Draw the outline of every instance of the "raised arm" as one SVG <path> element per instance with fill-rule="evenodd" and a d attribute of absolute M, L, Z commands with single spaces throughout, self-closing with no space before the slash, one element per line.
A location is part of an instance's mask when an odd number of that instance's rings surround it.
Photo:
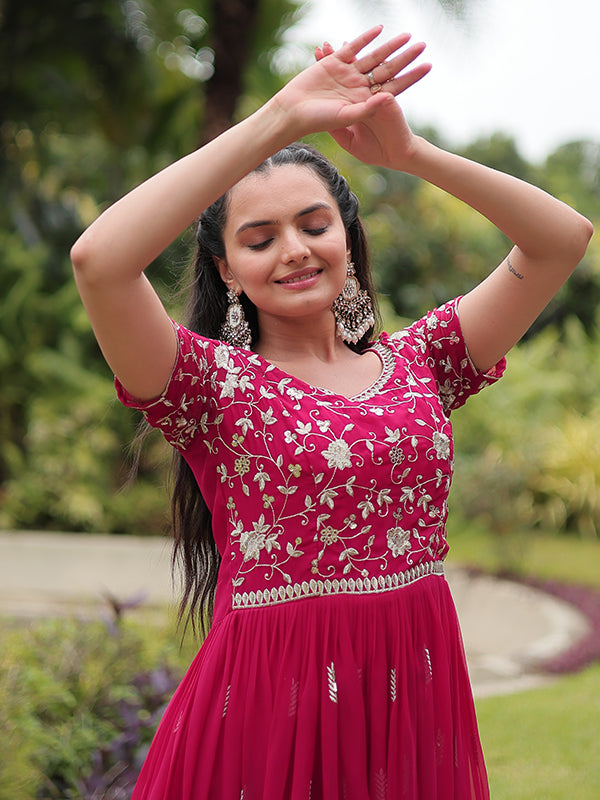
<path fill-rule="evenodd" d="M 461 300 L 459 310 L 462 329 L 473 361 L 482 370 L 492 367 L 523 335 L 575 268 L 583 256 L 593 231 L 591 223 L 571 208 L 543 191 L 520 180 L 440 149 L 410 131 L 397 101 L 388 90 L 386 66 L 382 65 L 373 70 L 375 80 L 382 85 L 386 97 L 374 115 L 353 125 L 330 131 L 338 143 L 362 161 L 409 173 L 424 179 L 460 199 L 485 216 L 502 231 L 515 245 L 507 257 L 488 277 Z M 317 50 L 317 59 L 326 57 L 330 51 L 329 45 Z"/>
<path fill-rule="evenodd" d="M 520 339 L 563 284 L 583 257 L 593 231 L 591 223 L 571 208 L 548 194 L 518 179 L 441 150 L 419 139 L 414 152 L 411 171 L 467 203 L 494 223 L 515 245 L 500 265 L 485 279 L 462 299 L 459 305 L 459 315 L 465 339 L 474 363 L 481 369 L 489 369 Z"/>
<path fill-rule="evenodd" d="M 351 125 L 372 115 L 384 98 L 371 93 L 365 71 L 371 62 L 367 62 L 362 72 L 358 56 L 382 31 L 378 25 L 298 75 L 254 114 L 199 150 L 176 162 L 135 189 L 103 213 L 83 234 L 73 247 L 71 254 L 77 285 L 102 351 L 111 368 L 128 390 L 139 399 L 149 399 L 158 395 L 167 383 L 175 359 L 176 341 L 171 322 L 143 271 L 203 210 L 270 155 L 300 137 L 313 132 Z M 377 48 L 375 60 L 394 59 L 394 53 L 405 45 L 409 37 L 400 36 Z M 408 72 L 396 88 L 399 92 L 418 79 L 422 71 Z M 404 71 L 421 50 L 397 62 L 397 72 Z"/>

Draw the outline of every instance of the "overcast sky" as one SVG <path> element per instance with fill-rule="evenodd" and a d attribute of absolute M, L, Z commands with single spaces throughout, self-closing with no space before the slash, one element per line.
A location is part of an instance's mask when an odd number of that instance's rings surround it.
<path fill-rule="evenodd" d="M 415 41 L 424 40 L 429 45 L 423 58 L 433 63 L 433 70 L 421 83 L 403 95 L 401 103 L 408 119 L 415 124 L 433 124 L 455 147 L 497 130 L 513 134 L 521 151 L 531 161 L 540 161 L 557 146 L 571 140 L 587 138 L 600 142 L 600 1 L 589 0 L 471 0 L 468 19 L 459 21 L 446 14 L 434 0 L 384 0 L 376 4 L 384 10 L 376 14 L 368 0 L 309 0 L 304 19 L 294 28 L 288 38 L 312 44 L 328 38 L 335 47 L 375 23 L 385 24 L 383 36 L 405 31 L 411 32 Z"/>

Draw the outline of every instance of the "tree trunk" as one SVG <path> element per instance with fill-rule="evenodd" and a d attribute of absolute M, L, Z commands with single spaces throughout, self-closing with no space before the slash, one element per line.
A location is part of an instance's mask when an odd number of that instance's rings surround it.
<path fill-rule="evenodd" d="M 237 101 L 242 94 L 244 73 L 259 15 L 260 0 L 213 0 L 213 19 L 212 44 L 214 51 L 214 74 L 206 85 L 205 114 L 205 121 L 202 134 L 203 143 L 211 140 L 231 126 Z"/>

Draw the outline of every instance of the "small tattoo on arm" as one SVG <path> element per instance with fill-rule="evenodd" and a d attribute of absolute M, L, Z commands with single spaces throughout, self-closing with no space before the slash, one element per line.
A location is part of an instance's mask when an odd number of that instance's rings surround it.
<path fill-rule="evenodd" d="M 510 261 L 510 257 L 509 259 L 508 255 L 506 259 L 509 271 L 514 275 L 521 281 L 524 277 L 522 274 L 517 272 L 513 267 Z"/>

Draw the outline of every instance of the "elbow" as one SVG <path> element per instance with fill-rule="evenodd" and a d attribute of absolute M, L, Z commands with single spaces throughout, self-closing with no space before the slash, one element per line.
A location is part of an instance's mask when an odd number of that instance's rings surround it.
<path fill-rule="evenodd" d="M 89 255 L 89 249 L 86 244 L 85 238 L 85 232 L 72 246 L 70 250 L 70 258 L 73 268 L 76 273 L 80 273 L 84 271 L 90 260 Z"/>
<path fill-rule="evenodd" d="M 73 245 L 70 250 L 70 258 L 77 283 L 84 281 L 87 283 L 93 282 L 94 278 L 100 271 L 97 254 L 90 239 L 89 232 L 85 231 Z"/>
<path fill-rule="evenodd" d="M 578 215 L 578 227 L 573 239 L 573 249 L 576 259 L 576 263 L 580 262 L 584 256 L 588 247 L 590 241 L 594 232 L 594 228 L 592 222 L 582 215 Z"/>
<path fill-rule="evenodd" d="M 572 224 L 569 234 L 565 236 L 562 248 L 557 248 L 554 255 L 559 255 L 563 263 L 570 266 L 570 271 L 573 271 L 582 260 L 586 252 L 594 231 L 592 222 L 584 216 L 577 214 L 575 219 Z"/>

